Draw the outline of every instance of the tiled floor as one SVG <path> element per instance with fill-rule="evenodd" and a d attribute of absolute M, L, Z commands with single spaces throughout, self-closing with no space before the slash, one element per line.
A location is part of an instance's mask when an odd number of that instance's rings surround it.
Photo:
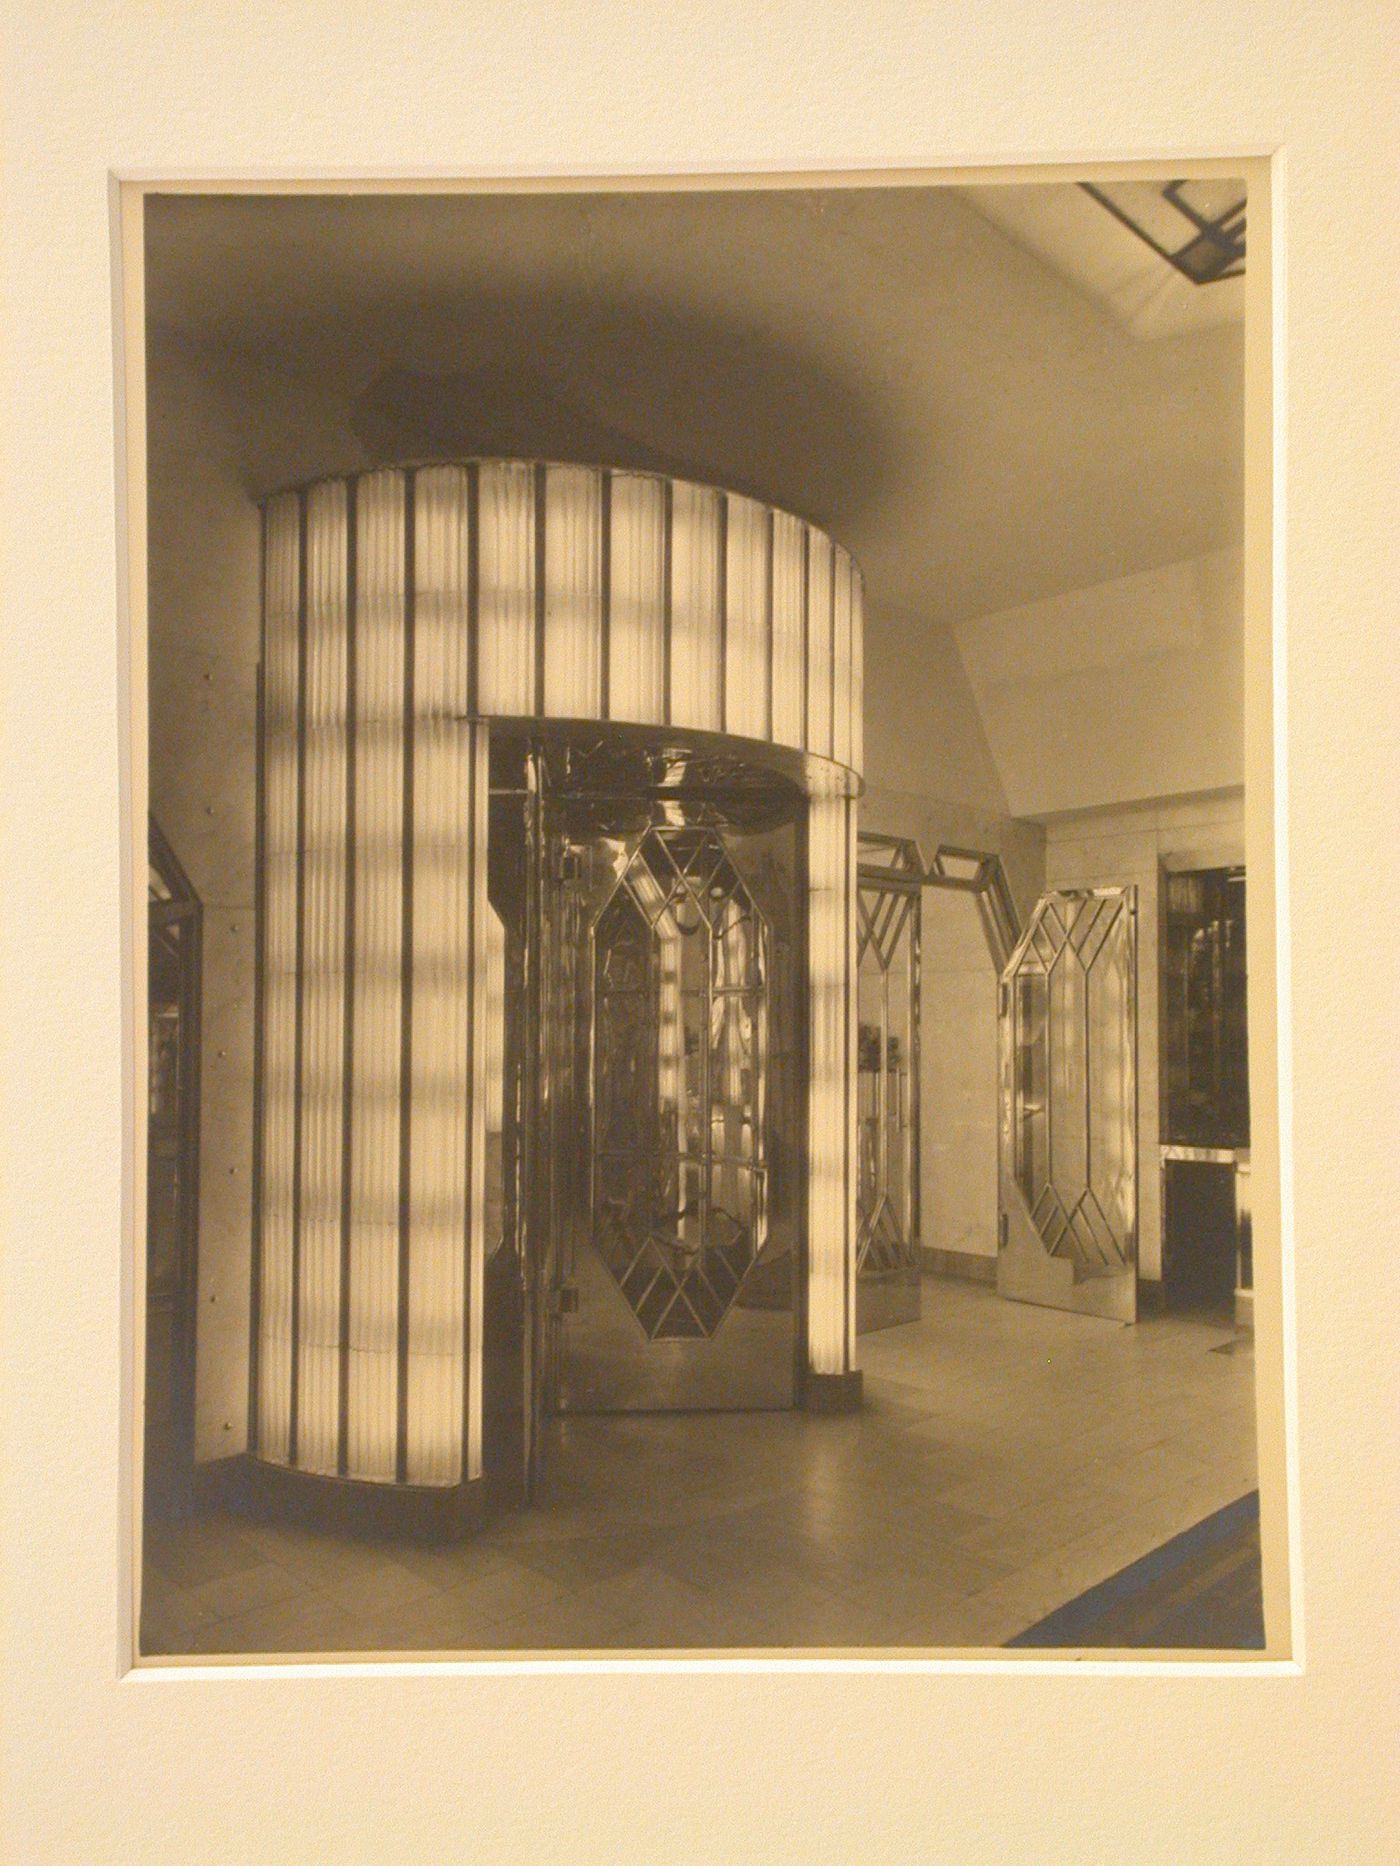
<path fill-rule="evenodd" d="M 868 1405 L 857 1418 L 815 1418 L 797 1413 L 609 1417 L 556 1422 L 545 1503 L 502 1519 L 467 1545 L 444 1547 L 358 1541 L 223 1516 L 152 1528 L 145 1553 L 143 1654 L 741 1648 L 993 1647 L 1255 1485 L 1253 1350 L 1223 1322 L 1154 1318 L 1134 1328 L 1002 1302 L 977 1284 L 929 1279 L 922 1321 L 861 1339 Z"/>

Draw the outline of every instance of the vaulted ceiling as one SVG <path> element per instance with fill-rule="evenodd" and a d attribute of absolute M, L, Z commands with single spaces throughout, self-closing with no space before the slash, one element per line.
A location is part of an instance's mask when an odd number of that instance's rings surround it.
<path fill-rule="evenodd" d="M 1057 263 L 1054 228 L 1065 221 L 1064 188 L 1024 189 L 1001 225 L 961 190 L 925 188 L 373 195 L 162 196 L 148 208 L 147 310 L 154 331 L 246 353 L 341 400 L 365 458 L 501 451 L 658 468 L 750 491 L 824 523 L 862 562 L 871 606 L 946 625 L 1228 547 L 1241 539 L 1243 332 L 1237 315 L 1161 337 L 1135 334 L 1094 282 L 1094 219 L 1077 218 L 1072 264 Z M 1108 269 L 1122 230 L 1103 214 Z"/>

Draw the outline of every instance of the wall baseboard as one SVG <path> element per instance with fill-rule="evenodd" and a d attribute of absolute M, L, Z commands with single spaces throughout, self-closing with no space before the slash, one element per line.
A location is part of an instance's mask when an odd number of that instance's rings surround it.
<path fill-rule="evenodd" d="M 924 1273 L 954 1277 L 989 1285 L 996 1283 L 996 1256 L 924 1246 L 920 1251 L 921 1267 Z"/>

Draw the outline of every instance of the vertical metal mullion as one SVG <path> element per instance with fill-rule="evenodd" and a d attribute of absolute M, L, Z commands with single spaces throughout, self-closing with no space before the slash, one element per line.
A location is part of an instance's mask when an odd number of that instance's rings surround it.
<path fill-rule="evenodd" d="M 345 916 L 342 1081 L 340 1257 L 337 1388 L 337 1471 L 344 1476 L 348 1470 L 350 1336 L 353 1215 L 352 1181 L 353 1151 L 357 839 L 357 719 L 358 697 L 357 636 L 357 479 L 351 478 L 346 490 L 345 676 Z"/>
<path fill-rule="evenodd" d="M 612 540 L 611 536 L 612 472 L 602 468 L 600 476 L 600 619 L 599 642 L 599 717 L 604 720 L 610 719 Z"/>
<path fill-rule="evenodd" d="M 775 626 L 775 601 L 774 590 L 775 568 L 775 530 L 776 516 L 773 508 L 767 507 L 765 522 L 765 631 L 767 682 L 765 724 L 765 737 L 771 743 L 774 737 Z"/>
<path fill-rule="evenodd" d="M 467 1085 L 466 1152 L 464 1223 L 461 1460 L 460 1480 L 465 1484 L 469 1476 L 469 1439 L 472 1367 L 473 1297 L 472 1259 L 476 1241 L 473 1236 L 476 1111 L 476 1046 L 486 1039 L 475 1023 L 478 998 L 476 983 L 478 966 L 485 963 L 485 954 L 478 954 L 476 942 L 479 890 L 486 886 L 486 849 L 477 847 L 476 839 L 479 813 L 477 725 L 471 723 L 463 728 L 468 735 L 468 761 L 467 810 L 469 861 L 466 972 L 468 999 L 466 1026 L 465 1080 Z"/>
<path fill-rule="evenodd" d="M 804 522 L 802 530 L 801 594 L 802 614 L 801 638 L 802 642 L 801 693 L 801 713 L 799 727 L 799 744 L 805 749 L 811 750 L 809 717 L 810 661 L 809 631 L 810 627 L 810 591 L 809 587 L 811 530 Z"/>
<path fill-rule="evenodd" d="M 1139 1102 L 1137 1037 L 1138 1033 L 1138 978 L 1137 885 L 1132 883 L 1125 891 L 1126 929 L 1128 944 L 1126 1001 L 1129 1035 L 1126 1051 L 1132 1073 L 1131 1095 L 1124 1098 L 1129 1104 L 1126 1114 L 1132 1164 L 1132 1211 L 1131 1215 L 1132 1269 L 1134 1280 L 1134 1317 L 1136 1313 L 1140 1211 L 1138 1140 Z"/>
<path fill-rule="evenodd" d="M 669 477 L 663 481 L 663 566 L 662 586 L 663 665 L 662 676 L 662 724 L 668 726 L 672 723 L 672 655 L 673 609 L 672 575 L 673 557 L 673 483 Z"/>
<path fill-rule="evenodd" d="M 836 746 L 837 703 L 836 698 L 837 676 L 836 641 L 837 614 L 836 593 L 837 563 L 837 551 L 834 544 L 829 548 L 830 568 L 829 614 L 829 665 L 828 669 L 830 692 L 829 740 L 828 754 L 834 761 Z"/>
<path fill-rule="evenodd" d="M 403 597 L 404 645 L 403 695 L 402 878 L 400 1025 L 400 1103 L 398 1217 L 396 1481 L 406 1482 L 408 1455 L 408 1375 L 411 1261 L 412 1053 L 414 903 L 415 625 L 416 618 L 415 475 L 409 468 L 404 479 Z"/>
<path fill-rule="evenodd" d="M 467 510 L 468 524 L 467 557 L 467 712 L 474 717 L 478 710 L 479 672 L 480 560 L 480 464 L 474 461 L 467 464 Z"/>
<path fill-rule="evenodd" d="M 291 1218 L 291 1272 L 288 1464 L 295 1467 L 298 1458 L 300 1317 L 304 1051 L 306 761 L 307 744 L 306 695 L 308 660 L 308 493 L 303 489 L 298 496 L 298 615 L 296 733 L 296 861 L 295 865 L 293 1131 Z"/>
<path fill-rule="evenodd" d="M 546 597 L 547 593 L 546 528 L 547 493 L 546 466 L 541 463 L 534 467 L 534 659 L 535 713 L 542 718 L 546 715 L 546 693 L 545 670 L 547 628 Z"/>
<path fill-rule="evenodd" d="M 877 1108 L 878 1133 L 876 1211 L 882 1200 L 887 1200 L 889 1187 L 888 1111 L 889 991 L 889 968 L 878 944 L 872 941 L 880 971 L 880 1065 L 878 1073 Z M 858 967 L 851 988 L 859 993 L 859 972 Z"/>
<path fill-rule="evenodd" d="M 709 1242 L 711 1189 L 713 1167 L 712 1068 L 715 944 L 713 927 L 704 915 L 708 939 L 704 1005 L 704 1039 L 701 1049 L 701 1115 L 702 1121 L 701 1174 L 699 1224 L 700 1246 L 703 1253 Z M 684 1054 L 684 994 L 682 990 L 681 997 L 682 1051 Z M 678 951 L 677 958 L 679 968 L 681 956 Z"/>
<path fill-rule="evenodd" d="M 258 1405 L 260 1366 L 264 1141 L 264 1073 L 266 862 L 265 698 L 267 513 L 265 506 L 261 511 L 260 634 L 255 697 L 255 799 L 253 1045 L 253 1125 L 250 1198 L 251 1238 L 247 1444 L 250 1453 L 256 1456 L 259 1448 Z"/>
<path fill-rule="evenodd" d="M 850 1362 L 851 1321 L 856 1297 L 854 1283 L 856 1249 L 854 1189 L 851 1183 L 858 1167 L 851 1148 L 852 1120 L 852 1099 L 855 1093 L 856 1057 L 852 1053 L 852 1026 L 856 1016 L 854 1003 L 859 981 L 853 970 L 854 950 L 850 924 L 857 881 L 852 862 L 852 800 L 846 797 L 842 802 L 843 902 L 842 934 L 846 1009 L 843 1019 L 845 1063 L 843 1074 L 842 1149 L 844 1157 L 843 1225 L 844 1231 L 843 1267 L 844 1296 L 842 1360 Z"/>
<path fill-rule="evenodd" d="M 910 1056 L 910 1094 L 909 1141 L 906 1151 L 907 1196 L 910 1255 L 916 1269 L 920 1266 L 912 1254 L 921 1237 L 921 1040 L 921 989 L 922 891 L 913 893 L 910 908 L 909 932 L 910 936 L 908 1013 Z"/>
<path fill-rule="evenodd" d="M 1090 1064 L 1090 1004 L 1091 984 L 1089 967 L 1081 965 L 1084 981 L 1082 1016 L 1083 1068 L 1084 1073 L 1083 1098 L 1085 1127 L 1084 1146 L 1084 1168 L 1086 1189 L 1092 1192 L 1091 1095 Z"/>
<path fill-rule="evenodd" d="M 720 705 L 719 730 L 724 733 L 727 729 L 728 629 L 728 570 L 727 559 L 728 537 L 728 495 L 722 492 L 718 495 L 718 566 L 717 579 L 720 663 L 719 695 Z"/>
<path fill-rule="evenodd" d="M 793 958 L 797 983 L 795 1012 L 789 1055 L 793 1058 L 799 1092 L 788 1105 L 796 1107 L 796 1144 L 792 1151 L 797 1230 L 792 1371 L 794 1396 L 800 1404 L 810 1360 L 809 1328 L 811 1263 L 811 1142 L 812 1040 L 810 839 L 811 799 L 804 798 L 794 825 L 794 862 L 796 878 Z M 803 729 L 806 743 L 805 715 Z"/>
<path fill-rule="evenodd" d="M 1053 1188 L 1054 1180 L 1053 1139 L 1053 1105 L 1054 1101 L 1055 1055 L 1053 1004 L 1053 968 L 1060 960 L 1058 954 L 1045 971 L 1046 991 L 1044 1013 L 1044 1082 L 1045 1182 Z"/>

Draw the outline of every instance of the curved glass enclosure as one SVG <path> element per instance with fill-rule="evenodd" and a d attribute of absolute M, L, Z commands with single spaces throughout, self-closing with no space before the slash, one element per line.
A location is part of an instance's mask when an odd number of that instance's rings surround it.
<path fill-rule="evenodd" d="M 856 1171 L 855 814 L 860 750 L 861 582 L 847 554 L 812 526 L 735 493 L 603 468 L 485 460 L 377 470 L 276 495 L 264 507 L 264 633 L 260 683 L 258 970 L 251 1447 L 260 1467 L 343 1487 L 388 1486 L 417 1501 L 489 1480 L 512 1495 L 538 1478 L 542 1420 L 552 1411 L 855 1404 Z M 895 1122 L 908 1118 L 897 983 L 886 986 Z M 890 1210 L 908 1206 L 909 1165 L 882 1151 Z"/>

